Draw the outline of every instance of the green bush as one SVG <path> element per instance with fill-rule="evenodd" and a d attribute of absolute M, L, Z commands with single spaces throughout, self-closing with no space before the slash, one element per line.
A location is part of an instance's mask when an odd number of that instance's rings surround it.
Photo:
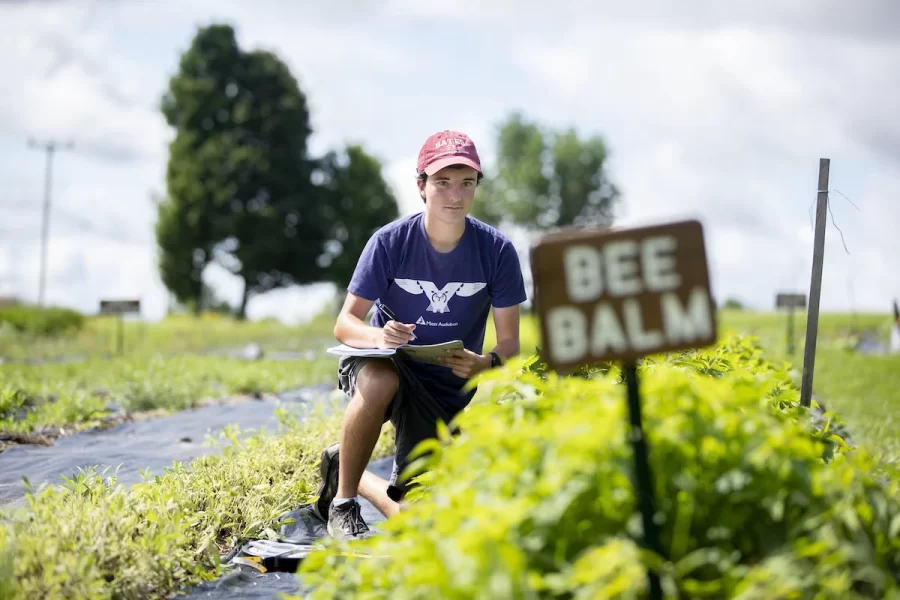
<path fill-rule="evenodd" d="M 71 333 L 79 330 L 84 326 L 85 316 L 79 312 L 71 309 L 55 307 L 42 307 L 22 305 L 13 305 L 9 306 L 0 306 L 0 328 L 6 324 L 21 333 L 37 335 L 55 335 Z"/>
<path fill-rule="evenodd" d="M 625 391 L 618 368 L 562 378 L 521 360 L 482 377 L 479 384 L 489 391 L 488 401 L 471 407 L 460 416 L 461 436 L 419 446 L 434 451 L 417 466 L 428 466 L 409 508 L 382 525 L 382 535 L 348 545 L 368 556 L 340 553 L 348 544 L 332 540 L 304 562 L 300 575 L 314 598 L 348 597 L 361 598 L 646 598 L 646 565 L 658 565 L 667 598 L 885 598 L 897 593 L 900 568 L 900 511 L 896 497 L 900 477 L 877 466 L 865 450 L 851 448 L 832 430 L 830 417 L 816 428 L 809 410 L 799 406 L 799 393 L 784 370 L 763 360 L 756 345 L 736 337 L 708 350 L 647 359 L 640 371 L 643 404 L 664 558 L 654 557 L 640 547 L 641 521 L 634 494 Z"/>

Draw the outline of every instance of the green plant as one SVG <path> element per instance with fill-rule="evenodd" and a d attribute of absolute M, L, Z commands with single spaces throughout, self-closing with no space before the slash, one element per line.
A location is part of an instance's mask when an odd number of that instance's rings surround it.
<path fill-rule="evenodd" d="M 53 335 L 70 334 L 79 330 L 84 326 L 85 317 L 79 312 L 71 309 L 56 307 L 42 307 L 23 305 L 13 305 L 11 306 L 0 306 L 0 326 L 6 324 L 16 331 L 32 335 L 48 336 Z"/>
<path fill-rule="evenodd" d="M 0 422 L 7 419 L 12 419 L 17 416 L 28 398 L 22 389 L 7 385 L 0 389 Z"/>
<path fill-rule="evenodd" d="M 884 598 L 897 593 L 900 574 L 900 510 L 896 494 L 900 480 L 895 471 L 876 463 L 865 448 L 850 448 L 839 435 L 814 424 L 811 411 L 799 406 L 797 391 L 784 367 L 764 361 L 754 340 L 732 337 L 710 349 L 649 358 L 640 367 L 643 405 L 664 555 L 657 558 L 640 548 L 641 522 L 635 501 L 623 384 L 618 367 L 567 378 L 543 371 L 535 361 L 513 361 L 501 370 L 484 375 L 479 382 L 489 396 L 460 415 L 461 436 L 422 443 L 417 452 L 432 451 L 409 470 L 423 485 L 412 494 L 410 507 L 382 525 L 383 535 L 350 544 L 333 540 L 306 560 L 299 575 L 314 597 L 466 598 L 480 596 L 506 598 L 646 598 L 646 565 L 658 566 L 669 598 Z M 338 554 L 350 546 L 369 557 Z"/>

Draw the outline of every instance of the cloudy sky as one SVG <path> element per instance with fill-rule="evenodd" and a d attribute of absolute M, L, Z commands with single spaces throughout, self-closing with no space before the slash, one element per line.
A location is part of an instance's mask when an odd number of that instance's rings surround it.
<path fill-rule="evenodd" d="M 493 0 L 487 8 L 474 1 L 333 0 L 328 8 L 299 8 L 277 2 L 122 0 L 105 2 L 19 1 L 0 3 L 0 294 L 37 299 L 45 156 L 27 140 L 75 142 L 54 157 L 47 302 L 95 312 L 100 298 L 141 297 L 148 319 L 164 315 L 168 296 L 156 273 L 153 195 L 165 192 L 164 174 L 170 133 L 158 109 L 159 99 L 198 26 L 224 21 L 236 26 L 242 46 L 273 49 L 288 63 L 310 100 L 314 152 L 358 141 L 386 164 L 386 174 L 406 214 L 421 210 L 412 178 L 418 147 L 431 132 L 447 128 L 469 132 L 490 164 L 496 122 L 516 108 L 545 124 L 605 135 L 612 149 L 611 175 L 625 193 L 620 225 L 693 217 L 704 223 L 716 297 L 734 296 L 757 308 L 770 308 L 777 290 L 808 292 L 812 252 L 811 206 L 815 200 L 819 157 L 831 158 L 831 190 L 831 200 L 821 309 L 888 311 L 900 288 L 900 4 L 894 0 L 839 2 L 835 0 L 754 1 L 646 0 L 637 8 L 606 0 Z M 296 322 L 331 296 L 329 287 L 275 292 L 250 302 L 250 317 L 275 316 Z M 224 296 L 237 303 L 241 285 L 218 273 L 209 274 Z"/>

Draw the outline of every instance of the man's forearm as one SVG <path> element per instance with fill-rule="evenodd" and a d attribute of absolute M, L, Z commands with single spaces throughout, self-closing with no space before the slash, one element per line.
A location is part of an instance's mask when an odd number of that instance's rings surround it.
<path fill-rule="evenodd" d="M 377 346 L 380 328 L 372 326 L 365 322 L 350 314 L 342 314 L 337 320 L 334 329 L 334 334 L 337 340 L 351 347 L 370 348 Z"/>

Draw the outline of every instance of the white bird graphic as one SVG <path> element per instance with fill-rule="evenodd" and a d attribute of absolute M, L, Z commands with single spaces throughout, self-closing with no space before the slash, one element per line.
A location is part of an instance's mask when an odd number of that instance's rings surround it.
<path fill-rule="evenodd" d="M 395 279 L 396 283 L 404 290 L 412 294 L 420 294 L 424 293 L 430 302 L 426 310 L 436 313 L 449 313 L 448 302 L 455 295 L 466 297 L 471 296 L 487 286 L 485 282 L 471 283 L 451 282 L 446 284 L 440 291 L 433 282 L 413 279 Z"/>

